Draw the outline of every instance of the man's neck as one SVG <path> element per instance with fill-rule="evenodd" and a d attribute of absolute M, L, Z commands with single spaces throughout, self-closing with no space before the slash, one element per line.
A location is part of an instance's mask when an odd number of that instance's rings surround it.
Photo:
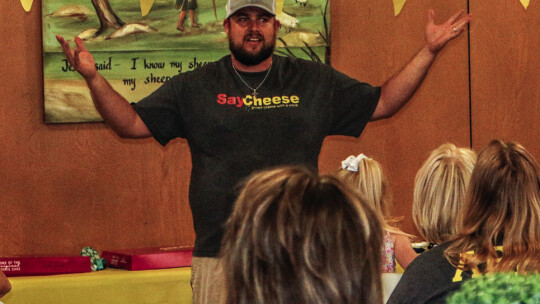
<path fill-rule="evenodd" d="M 244 72 L 262 72 L 267 70 L 271 66 L 272 62 L 272 56 L 271 56 L 260 63 L 256 65 L 245 65 L 241 63 L 231 54 L 232 62 L 233 65 L 236 70 Z"/>

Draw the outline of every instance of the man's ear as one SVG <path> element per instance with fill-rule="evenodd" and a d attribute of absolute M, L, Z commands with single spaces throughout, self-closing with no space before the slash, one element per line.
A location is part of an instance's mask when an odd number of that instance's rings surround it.
<path fill-rule="evenodd" d="M 229 18 L 225 19 L 224 18 L 223 25 L 223 26 L 227 35 L 228 36 L 229 36 L 230 26 L 230 22 Z"/>
<path fill-rule="evenodd" d="M 276 17 L 275 22 L 275 26 L 276 30 L 279 30 L 281 26 L 280 22 Z"/>

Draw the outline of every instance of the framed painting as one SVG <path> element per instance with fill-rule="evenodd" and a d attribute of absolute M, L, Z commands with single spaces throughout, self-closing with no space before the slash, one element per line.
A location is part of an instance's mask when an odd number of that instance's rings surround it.
<path fill-rule="evenodd" d="M 84 80 L 68 63 L 55 36 L 62 36 L 73 45 L 73 38 L 79 36 L 95 59 L 97 69 L 110 83 L 113 88 L 131 102 L 136 102 L 149 94 L 174 75 L 194 69 L 229 54 L 227 37 L 223 28 L 226 0 L 42 0 L 44 105 L 44 118 L 46 123 L 94 122 L 102 120 L 94 106 L 88 89 Z M 283 55 L 325 62 L 329 61 L 330 24 L 329 19 L 329 0 L 276 0 L 277 16 L 281 23 L 275 53 Z M 193 9 L 185 10 L 185 5 Z"/>

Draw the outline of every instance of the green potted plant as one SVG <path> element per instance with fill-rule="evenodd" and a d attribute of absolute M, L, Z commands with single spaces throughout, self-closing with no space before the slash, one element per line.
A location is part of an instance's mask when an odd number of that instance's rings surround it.
<path fill-rule="evenodd" d="M 494 274 L 486 275 L 469 280 L 463 283 L 462 287 L 448 298 L 447 304 L 536 304 L 540 303 L 540 273 L 530 274 L 526 275 L 514 273 L 498 273 Z"/>

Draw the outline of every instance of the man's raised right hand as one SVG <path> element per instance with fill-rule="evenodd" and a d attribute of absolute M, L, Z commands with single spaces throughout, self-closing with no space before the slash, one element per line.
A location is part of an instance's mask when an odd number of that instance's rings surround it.
<path fill-rule="evenodd" d="M 72 49 L 69 44 L 62 36 L 56 35 L 56 37 L 61 46 L 66 57 L 70 65 L 78 72 L 88 81 L 93 79 L 98 73 L 95 65 L 95 61 L 92 55 L 88 51 L 79 37 L 75 37 L 74 40 L 77 47 Z"/>

